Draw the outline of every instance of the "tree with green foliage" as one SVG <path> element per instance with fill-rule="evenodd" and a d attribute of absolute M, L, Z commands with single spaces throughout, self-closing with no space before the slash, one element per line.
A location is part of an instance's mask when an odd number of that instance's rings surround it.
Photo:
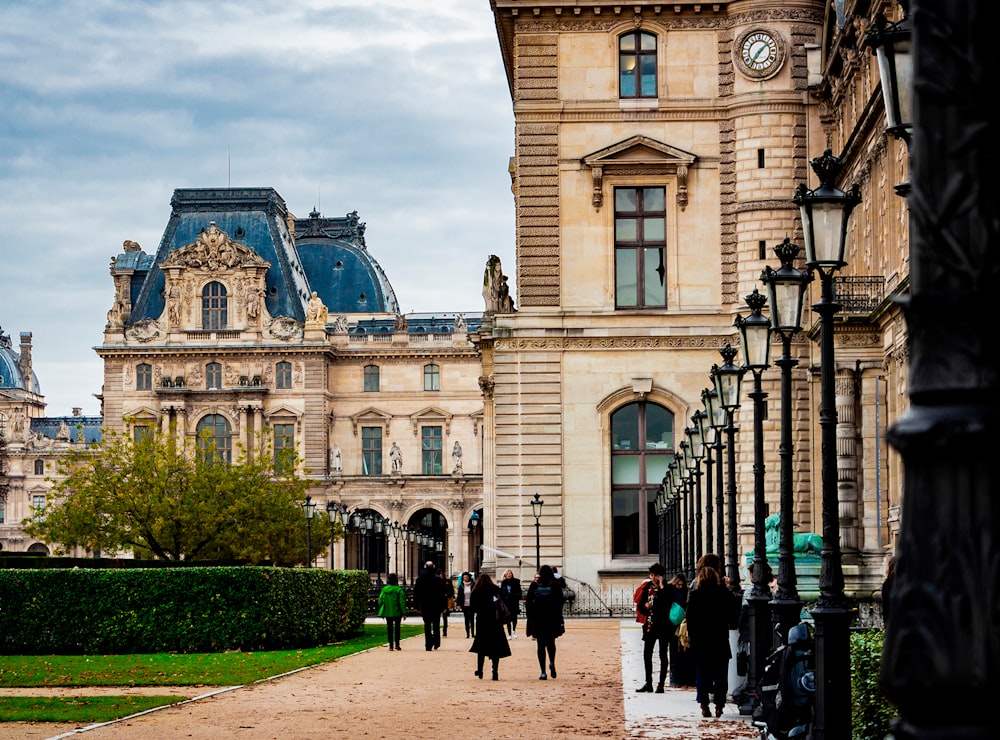
<path fill-rule="evenodd" d="M 246 455 L 242 450 L 236 463 L 231 465 L 216 451 L 210 440 L 198 439 L 196 445 L 180 443 L 174 431 L 156 431 L 136 439 L 117 432 L 106 432 L 102 443 L 73 451 L 59 464 L 59 477 L 54 480 L 54 495 L 39 516 L 24 522 L 26 532 L 60 550 L 78 545 L 90 551 L 114 552 L 131 549 L 137 556 L 167 560 L 244 560 L 255 564 L 268 561 L 278 566 L 306 563 L 306 523 L 301 504 L 310 482 L 297 476 L 294 452 L 285 449 L 277 462 L 269 454 Z M 316 512 L 311 534 L 314 555 L 330 542 L 331 530 L 322 513 Z M 257 449 L 269 450 L 266 440 Z"/>

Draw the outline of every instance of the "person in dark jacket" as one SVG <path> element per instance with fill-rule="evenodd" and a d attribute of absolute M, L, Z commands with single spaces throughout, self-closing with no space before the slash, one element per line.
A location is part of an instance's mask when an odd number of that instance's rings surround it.
<path fill-rule="evenodd" d="M 421 614 L 424 624 L 425 650 L 429 651 L 440 648 L 440 619 L 447 606 L 444 583 L 437 574 L 434 562 L 427 561 L 424 569 L 414 583 L 413 596 L 413 602 L 415 607 Z"/>
<path fill-rule="evenodd" d="M 666 568 L 658 562 L 651 565 L 649 569 L 649 581 L 644 590 L 638 608 L 646 617 L 643 627 L 643 639 L 644 643 L 643 656 L 645 682 L 636 692 L 653 692 L 652 680 L 653 666 L 652 658 L 655 646 L 659 644 L 659 679 L 655 692 L 663 693 L 669 665 L 669 649 L 670 639 L 677 629 L 670 619 L 671 606 L 681 598 L 673 585 L 665 582 Z"/>
<path fill-rule="evenodd" d="M 475 627 L 474 612 L 472 608 L 471 595 L 474 585 L 471 573 L 467 572 L 463 572 L 460 578 L 455 594 L 456 606 L 461 609 L 463 613 L 466 635 L 467 639 L 475 637 Z"/>
<path fill-rule="evenodd" d="M 539 680 L 547 680 L 545 659 L 547 654 L 549 661 L 549 675 L 556 679 L 557 673 L 555 665 L 556 647 L 555 640 L 564 633 L 563 605 L 564 601 L 563 591 L 550 566 L 542 565 L 534 581 L 529 586 L 525 601 L 526 611 L 526 635 L 536 640 L 537 657 L 540 668 Z"/>
<path fill-rule="evenodd" d="M 512 570 L 508 569 L 504 572 L 500 587 L 501 593 L 510 614 L 510 618 L 506 625 L 508 636 L 512 639 L 517 639 L 517 635 L 516 630 L 522 592 L 520 579 L 515 577 Z"/>
<path fill-rule="evenodd" d="M 728 690 L 728 665 L 731 655 L 729 640 L 729 629 L 735 628 L 739 605 L 735 595 L 724 586 L 718 572 L 713 568 L 704 565 L 698 572 L 695 586 L 689 595 L 685 618 L 697 672 L 696 681 L 697 700 L 701 707 L 702 716 L 711 717 L 710 698 L 714 696 L 716 718 L 722 715 Z"/>
<path fill-rule="evenodd" d="M 445 594 L 445 609 L 442 615 L 442 636 L 447 638 L 448 632 L 448 618 L 451 612 L 455 607 L 455 588 L 450 576 L 442 572 L 441 576 L 443 583 Z"/>
<path fill-rule="evenodd" d="M 676 687 L 688 687 L 695 686 L 695 669 L 690 650 L 682 649 L 679 643 L 675 630 L 670 637 L 669 644 L 670 685 Z M 689 591 L 687 579 L 683 573 L 677 573 L 668 583 L 674 587 L 677 593 L 678 604 L 686 610 Z"/>
<path fill-rule="evenodd" d="M 500 590 L 487 573 L 481 573 L 476 580 L 471 593 L 471 603 L 476 622 L 476 634 L 469 652 L 477 653 L 477 668 L 475 675 L 481 680 L 486 657 L 490 658 L 492 666 L 492 680 L 498 680 L 498 668 L 499 660 L 512 654 L 504 630 L 504 624 L 497 619 L 497 602 L 501 599 Z"/>

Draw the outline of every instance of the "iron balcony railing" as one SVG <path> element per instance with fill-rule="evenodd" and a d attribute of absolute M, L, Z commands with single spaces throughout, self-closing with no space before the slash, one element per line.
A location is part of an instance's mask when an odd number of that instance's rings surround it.
<path fill-rule="evenodd" d="M 841 305 L 841 312 L 852 313 L 871 313 L 884 300 L 885 290 L 885 278 L 881 276 L 836 276 L 834 281 L 835 301 Z"/>

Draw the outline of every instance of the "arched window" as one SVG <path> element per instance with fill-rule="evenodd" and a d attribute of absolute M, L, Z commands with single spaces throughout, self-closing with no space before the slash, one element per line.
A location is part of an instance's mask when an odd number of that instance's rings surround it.
<path fill-rule="evenodd" d="M 436 364 L 428 364 L 424 366 L 424 391 L 440 391 L 440 367 Z"/>
<path fill-rule="evenodd" d="M 222 388 L 222 367 L 220 363 L 211 362 L 206 365 L 206 388 L 210 390 L 217 390 Z"/>
<path fill-rule="evenodd" d="M 232 448 L 232 434 L 229 422 L 224 416 L 217 414 L 209 414 L 201 419 L 197 426 L 197 443 L 200 453 L 206 457 L 212 456 L 227 463 L 231 462 Z"/>
<path fill-rule="evenodd" d="M 283 361 L 276 364 L 276 388 L 281 389 L 288 389 L 292 388 L 292 367 L 291 362 Z"/>
<path fill-rule="evenodd" d="M 619 37 L 620 98 L 657 98 L 657 40 L 654 34 L 641 31 L 632 31 Z"/>
<path fill-rule="evenodd" d="M 136 366 L 136 390 L 142 391 L 152 389 L 152 366 L 147 363 L 141 363 Z"/>
<path fill-rule="evenodd" d="M 625 405 L 611 415 L 611 447 L 612 543 L 613 556 L 658 555 L 657 524 L 654 509 L 655 496 L 673 456 L 673 414 L 664 407 L 643 401 Z"/>
<path fill-rule="evenodd" d="M 228 301 L 226 288 L 222 283 L 214 281 L 205 285 L 202 292 L 202 328 L 206 331 L 223 330 L 227 328 L 228 320 Z"/>
<path fill-rule="evenodd" d="M 39 459 L 34 460 L 34 475 L 44 475 L 44 469 L 45 465 L 43 460 Z"/>

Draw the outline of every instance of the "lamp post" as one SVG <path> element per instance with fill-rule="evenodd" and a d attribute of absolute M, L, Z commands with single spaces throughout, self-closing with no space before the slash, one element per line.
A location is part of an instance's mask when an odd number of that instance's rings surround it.
<path fill-rule="evenodd" d="M 781 407 L 779 456 L 780 460 L 779 505 L 780 510 L 777 591 L 770 605 L 778 642 L 786 645 L 788 630 L 800 621 L 802 605 L 798 595 L 794 556 L 793 444 L 792 429 L 792 369 L 798 365 L 798 360 L 791 355 L 791 340 L 794 334 L 801 330 L 801 317 L 806 286 L 812 279 L 811 273 L 797 269 L 792 264 L 801 249 L 786 238 L 774 250 L 781 264 L 777 271 L 766 266 L 761 278 L 768 289 L 772 329 L 781 337 L 782 355 L 775 363 L 781 370 Z"/>
<path fill-rule="evenodd" d="M 469 525 L 471 530 L 470 535 L 473 547 L 473 564 L 475 567 L 475 572 L 479 573 L 479 560 L 481 552 L 476 541 L 478 526 L 480 522 L 480 516 L 477 511 L 474 510 L 471 515 Z"/>
<path fill-rule="evenodd" d="M 860 199 L 856 186 L 847 192 L 833 186 L 843 163 L 827 149 L 821 157 L 812 160 L 811 164 L 820 181 L 820 186 L 812 191 L 800 184 L 793 199 L 800 206 L 806 253 L 806 265 L 819 273 L 821 284 L 821 301 L 812 306 L 821 319 L 821 396 L 819 422 L 821 428 L 822 544 L 818 605 L 812 612 L 816 626 L 816 670 L 817 682 L 814 736 L 817 740 L 850 736 L 851 717 L 849 628 L 851 616 L 844 590 L 839 534 L 839 512 L 836 437 L 837 413 L 835 405 L 834 316 L 840 308 L 834 297 L 833 281 L 835 271 L 845 265 L 844 257 L 848 223 L 851 212 Z"/>
<path fill-rule="evenodd" d="M 750 591 L 747 597 L 747 610 L 749 622 L 751 659 L 748 667 L 746 687 L 740 706 L 740 714 L 750 714 L 756 702 L 754 693 L 758 678 L 763 675 L 765 656 L 771 652 L 770 622 L 767 605 L 771 598 L 769 584 L 769 567 L 766 551 L 765 530 L 766 508 L 764 479 L 765 469 L 763 446 L 763 423 L 767 393 L 762 390 L 762 372 L 769 367 L 771 321 L 761 313 L 768 299 L 755 288 L 753 292 L 744 299 L 751 311 L 748 317 L 738 316 L 734 322 L 739 331 L 744 360 L 743 367 L 751 371 L 754 383 L 753 391 L 748 394 L 753 402 L 753 461 L 754 497 L 754 562 Z"/>
<path fill-rule="evenodd" d="M 389 529 L 393 538 L 394 550 L 394 555 L 397 562 L 397 569 L 399 568 L 398 551 L 398 544 L 400 535 L 401 527 L 397 521 L 393 521 L 389 528 Z M 387 566 L 387 571 L 390 571 L 391 559 L 390 562 Z"/>
<path fill-rule="evenodd" d="M 304 503 L 302 504 L 307 526 L 306 540 L 307 548 L 307 558 L 306 567 L 312 567 L 311 538 L 311 525 L 315 512 L 316 504 L 312 502 L 310 495 L 306 495 Z"/>
<path fill-rule="evenodd" d="M 706 460 L 706 429 L 705 422 L 708 413 L 699 408 L 691 417 L 692 425 L 688 432 L 688 438 L 690 449 L 695 461 L 693 472 L 695 480 L 696 526 L 696 552 L 700 554 L 711 549 L 711 542 L 709 538 L 707 545 L 703 542 L 704 522 L 703 515 L 710 518 L 711 512 L 711 498 L 709 494 L 705 497 L 708 502 L 707 512 L 703 509 L 702 502 L 703 489 L 701 484 L 702 474 L 702 461 Z"/>
<path fill-rule="evenodd" d="M 714 374 L 710 374 L 712 387 L 703 391 L 702 396 L 708 416 L 706 420 L 713 432 L 712 447 L 715 453 L 715 490 L 716 542 L 714 550 L 724 562 L 724 512 L 723 467 L 722 452 L 725 446 L 722 438 L 723 432 L 727 424 L 727 415 L 718 398 L 718 394 L 714 386 L 715 382 Z M 709 548 L 713 547 L 710 541 Z"/>
<path fill-rule="evenodd" d="M 455 557 L 453 552 L 449 552 L 448 558 L 449 564 L 449 577 L 454 577 L 454 557 Z"/>
<path fill-rule="evenodd" d="M 707 551 L 712 551 L 714 546 L 714 510 L 713 505 L 714 467 L 713 452 L 715 444 L 716 434 L 714 429 L 711 425 L 712 421 L 712 415 L 708 408 L 706 397 L 709 393 L 709 389 L 702 389 L 703 408 L 698 422 L 701 428 L 705 458 L 705 546 Z"/>
<path fill-rule="evenodd" d="M 540 499 L 539 494 L 536 492 L 530 503 L 532 514 L 535 520 L 535 529 L 536 569 L 537 573 L 540 569 L 540 518 L 544 501 Z"/>
<path fill-rule="evenodd" d="M 895 138 L 902 139 L 909 149 L 913 119 L 912 108 L 912 80 L 911 27 L 907 17 L 896 23 L 891 23 L 879 12 L 865 38 L 865 42 L 877 59 L 887 127 L 886 131 Z"/>
<path fill-rule="evenodd" d="M 338 520 L 339 505 L 332 500 L 327 502 L 326 509 L 330 526 L 330 569 L 334 569 L 335 536 L 336 524 Z"/>
<path fill-rule="evenodd" d="M 730 589 L 739 596 L 742 592 L 740 585 L 737 545 L 737 516 L 736 507 L 737 491 L 735 475 L 735 436 L 737 429 L 734 424 L 735 411 L 739 408 L 740 386 L 745 369 L 732 363 L 738 351 L 728 343 L 720 351 L 724 361 L 723 366 L 713 365 L 712 372 L 719 401 L 726 414 L 726 430 L 728 444 L 727 461 L 727 482 L 726 491 L 728 507 L 727 530 L 728 555 L 726 561 Z"/>
<path fill-rule="evenodd" d="M 410 580 L 414 581 L 415 579 L 413 575 L 414 571 L 419 569 L 415 568 L 414 558 L 414 554 L 417 537 L 417 531 L 408 528 L 407 533 L 408 548 L 407 546 L 408 562 L 408 570 L 410 574 Z"/>
<path fill-rule="evenodd" d="M 692 566 L 689 560 L 689 551 L 688 544 L 689 536 L 687 510 L 687 498 L 685 492 L 686 482 L 683 475 L 684 468 L 682 452 L 679 447 L 674 456 L 674 461 L 668 465 L 672 481 L 673 489 L 677 498 L 677 514 L 679 521 L 679 550 L 681 570 L 691 579 L 690 573 Z"/>

